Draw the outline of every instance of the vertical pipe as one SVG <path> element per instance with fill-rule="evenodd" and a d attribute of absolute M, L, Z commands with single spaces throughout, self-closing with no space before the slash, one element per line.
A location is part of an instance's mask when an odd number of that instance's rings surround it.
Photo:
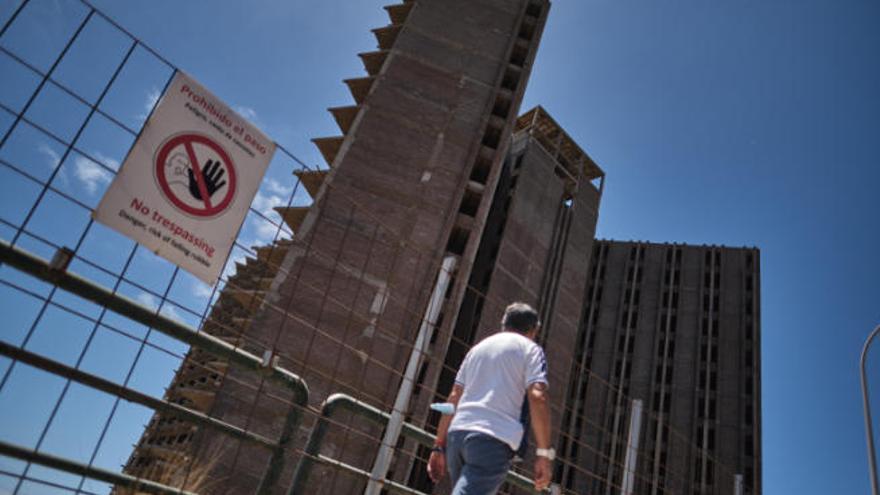
<path fill-rule="evenodd" d="M 624 469 L 621 494 L 624 495 L 634 495 L 634 491 L 635 475 L 637 467 L 637 462 L 640 434 L 642 419 L 642 401 L 638 399 L 633 399 L 632 403 L 629 432 L 628 436 L 626 456 Z"/>
<path fill-rule="evenodd" d="M 867 387 L 866 364 L 867 353 L 873 340 L 880 331 L 880 324 L 869 335 L 863 347 L 860 359 L 861 387 L 864 413 L 870 477 L 872 491 L 872 495 L 880 495 L 880 491 L 878 491 L 878 481 L 876 469 L 876 456 L 874 442 L 873 426 L 871 416 L 869 396 Z"/>
<path fill-rule="evenodd" d="M 736 474 L 734 478 L 734 495 L 744 495 L 743 490 L 743 474 Z"/>
<path fill-rule="evenodd" d="M 438 317 L 451 276 L 451 272 L 456 268 L 457 256 L 447 255 L 444 259 L 428 305 L 417 335 L 384 435 L 364 495 L 379 495 L 381 491 L 391 460 L 394 448 L 400 435 L 405 413 L 412 395 L 416 377 L 422 357 L 425 352 Z"/>

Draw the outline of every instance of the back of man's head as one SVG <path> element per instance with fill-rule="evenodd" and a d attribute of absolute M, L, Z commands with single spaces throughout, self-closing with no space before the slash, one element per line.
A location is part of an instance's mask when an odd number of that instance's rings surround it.
<path fill-rule="evenodd" d="M 506 307 L 502 322 L 502 326 L 507 329 L 519 332 L 525 334 L 540 325 L 540 321 L 537 311 L 527 304 L 520 302 L 515 302 Z"/>

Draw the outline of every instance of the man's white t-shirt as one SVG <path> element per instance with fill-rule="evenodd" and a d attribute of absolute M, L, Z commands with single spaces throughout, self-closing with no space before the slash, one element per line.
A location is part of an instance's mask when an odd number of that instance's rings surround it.
<path fill-rule="evenodd" d="M 485 433 L 507 443 L 514 451 L 518 448 L 524 432 L 520 418 L 521 410 L 527 388 L 537 382 L 547 383 L 545 356 L 541 347 L 525 336 L 513 331 L 501 331 L 481 341 L 468 352 L 458 371 L 455 382 L 464 389 L 448 431 L 464 430 Z"/>

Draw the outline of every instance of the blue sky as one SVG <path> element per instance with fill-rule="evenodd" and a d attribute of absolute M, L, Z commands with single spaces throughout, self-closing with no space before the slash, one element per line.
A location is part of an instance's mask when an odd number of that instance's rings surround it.
<path fill-rule="evenodd" d="M 597 235 L 608 238 L 760 247 L 762 253 L 764 492 L 770 494 L 867 494 L 868 481 L 857 367 L 862 341 L 880 318 L 879 256 L 880 157 L 880 7 L 876 2 L 849 0 L 670 2 L 557 0 L 553 6 L 522 109 L 541 103 L 608 173 Z M 127 2 L 99 0 L 98 7 L 256 123 L 274 139 L 310 166 L 322 163 L 309 138 L 339 134 L 326 108 L 351 102 L 343 79 L 364 74 L 356 53 L 374 49 L 371 29 L 388 23 L 379 1 Z M 130 385 L 159 395 L 177 358 L 147 345 L 133 370 L 129 370 L 146 330 L 112 315 L 104 317 L 88 348 L 84 346 L 95 325 L 51 307 L 35 328 L 28 348 L 121 380 L 131 371 Z M 33 129 L 17 133 L 0 153 L 0 159 L 37 164 L 30 173 L 94 207 L 133 138 L 99 115 L 86 128 L 77 145 L 100 165 L 75 153 L 58 166 L 63 148 Z M 82 237 L 82 254 L 119 273 L 127 262 L 133 243 L 97 225 L 86 229 L 88 214 L 51 192 L 29 225 L 34 232 L 71 245 Z M 173 304 L 162 305 L 164 313 L 193 322 L 212 296 L 208 287 L 138 249 L 127 271 L 119 291 L 148 303 L 157 303 L 166 290 Z M 170 73 L 167 65 L 138 49 L 101 107 L 128 127 L 139 128 Z M 56 74 L 92 103 L 126 47 L 124 36 L 96 22 Z M 53 451 L 88 457 L 113 399 L 73 386 L 44 442 Z M 33 22 L 8 33 L 0 42 L 44 70 L 81 9 L 75 3 L 34 0 Z M 27 403 L 26 421 L 0 421 L 0 437 L 24 444 L 36 442 L 43 417 L 31 416 L 52 406 L 63 384 L 46 376 L 18 371 L 0 395 L 0 404 Z M 73 136 L 84 115 L 84 107 L 59 91 L 46 90 L 28 115 L 65 139 Z M 120 404 L 97 460 L 116 468 L 148 414 L 143 408 Z M 271 206 L 308 200 L 291 189 L 290 171 L 299 166 L 285 155 L 273 162 L 255 207 L 271 217 Z M 12 223 L 21 222 L 40 188 L 0 166 L 0 217 Z M 0 304 L 10 321 L 3 340 L 22 341 L 39 304 L 7 287 L 0 287 Z M 2 103 L 18 109 L 37 80 L 1 55 Z M 251 214 L 239 240 L 243 247 L 273 238 L 278 228 Z M 113 276 L 83 264 L 73 268 L 107 286 L 117 283 Z M 95 421 L 71 426 L 67 409 L 94 411 Z M 97 319 L 100 310 L 62 295 L 60 301 Z M 52 250 L 36 240 L 23 238 L 20 245 L 46 257 Z M 880 395 L 880 354 L 871 355 L 875 397 Z M 0 275 L 46 294 L 49 289 L 4 271 Z M 148 341 L 183 352 L 180 345 L 150 334 Z M 0 20 L 4 20 L 16 2 L 0 1 Z M 13 119 L 0 111 L 0 129 L 4 133 Z M 0 235 L 6 240 L 15 232 L 4 223 Z M 14 462 L 0 459 L 0 469 L 15 470 Z M 109 328 L 129 328 L 132 339 Z M 61 322 L 71 331 L 54 335 Z M 10 480 L 0 476 L 0 492 Z"/>

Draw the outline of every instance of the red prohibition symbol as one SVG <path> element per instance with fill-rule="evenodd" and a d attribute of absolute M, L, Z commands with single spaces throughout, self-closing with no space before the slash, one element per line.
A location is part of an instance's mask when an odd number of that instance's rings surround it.
<path fill-rule="evenodd" d="M 204 135 L 187 133 L 173 136 L 165 141 L 160 147 L 155 157 L 155 173 L 158 185 L 166 197 L 175 207 L 188 214 L 199 217 L 213 217 L 223 212 L 231 203 L 234 198 L 236 187 L 236 175 L 233 161 L 226 151 L 216 142 Z"/>

